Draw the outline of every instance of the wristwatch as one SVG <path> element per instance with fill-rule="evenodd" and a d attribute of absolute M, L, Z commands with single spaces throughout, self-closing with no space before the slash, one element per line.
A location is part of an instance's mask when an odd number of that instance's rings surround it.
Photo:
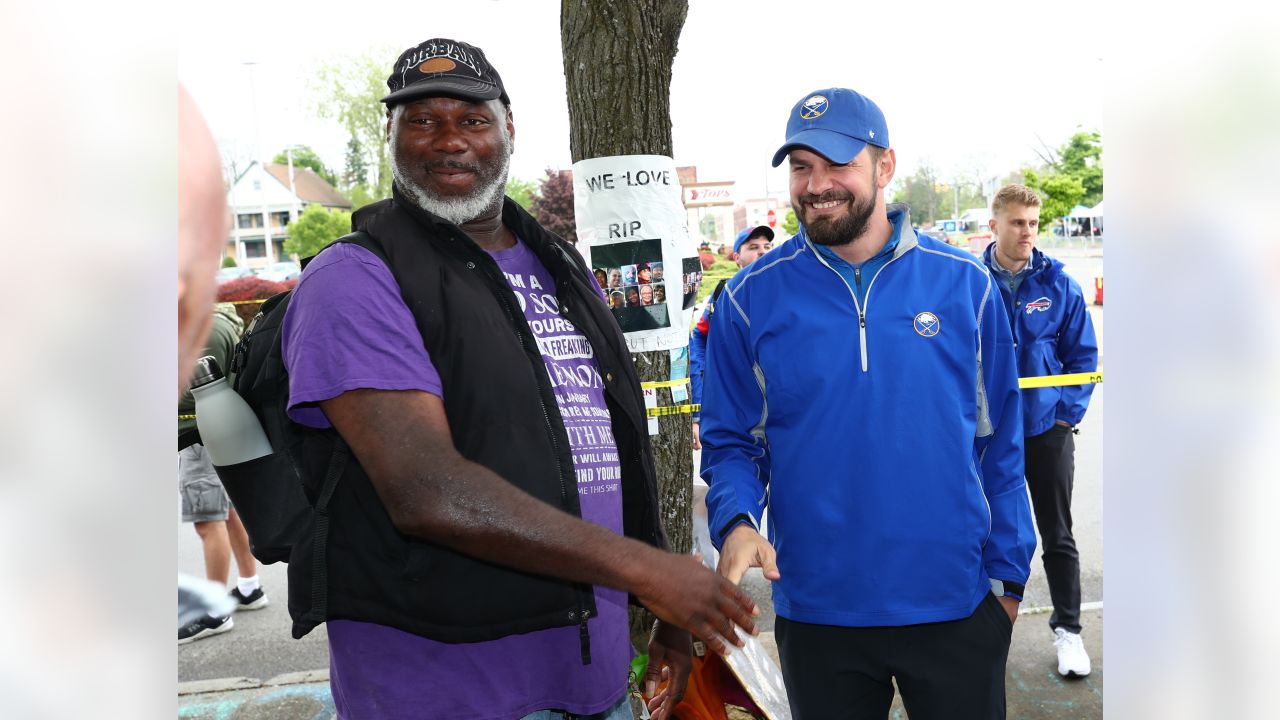
<path fill-rule="evenodd" d="M 1025 586 L 1016 582 L 992 579 L 990 581 L 992 592 L 996 597 L 1008 596 L 1016 599 L 1021 602 L 1025 593 Z"/>

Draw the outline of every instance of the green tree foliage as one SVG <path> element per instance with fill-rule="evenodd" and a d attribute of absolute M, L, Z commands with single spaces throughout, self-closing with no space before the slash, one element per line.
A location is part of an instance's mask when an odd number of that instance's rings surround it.
<path fill-rule="evenodd" d="M 971 177 L 956 177 L 948 181 L 940 177 L 938 173 L 928 162 L 921 164 L 913 174 L 903 179 L 892 197 L 892 202 L 907 204 L 913 223 L 928 226 L 941 219 L 957 218 L 968 209 L 988 206 L 987 199 L 983 196 L 981 184 Z"/>
<path fill-rule="evenodd" d="M 386 125 L 386 111 L 380 100 L 387 92 L 385 81 L 387 73 L 386 58 L 396 56 L 395 50 L 378 49 L 352 56 L 338 56 L 317 68 L 310 85 L 313 113 L 321 118 L 335 120 L 345 129 L 351 138 L 348 148 L 344 178 L 351 183 L 342 189 L 354 196 L 356 186 L 366 190 L 363 196 L 378 199 L 390 196 L 392 177 L 388 147 L 385 141 Z"/>
<path fill-rule="evenodd" d="M 314 204 L 306 207 L 296 221 L 288 226 L 289 236 L 284 243 L 285 252 L 303 258 L 313 256 L 335 239 L 351 232 L 351 213 L 327 208 L 320 205 Z"/>
<path fill-rule="evenodd" d="M 338 187 L 338 181 L 333 172 L 327 167 L 316 153 L 308 145 L 295 145 L 291 148 L 292 154 L 292 162 L 295 168 L 305 167 L 310 169 L 332 186 Z M 289 160 L 287 151 L 280 151 L 271 161 L 276 164 L 287 165 Z"/>
<path fill-rule="evenodd" d="M 1038 191 L 1042 197 L 1040 220 L 1042 228 L 1048 228 L 1057 220 L 1067 215 L 1078 204 L 1092 206 L 1103 200 L 1103 169 L 1101 135 L 1095 131 L 1076 132 L 1061 148 L 1041 155 L 1046 164 L 1042 170 L 1024 169 L 1025 185 Z"/>
<path fill-rule="evenodd" d="M 939 199 L 940 187 L 936 172 L 929 163 L 922 163 L 912 175 L 901 179 L 901 184 L 892 197 L 892 202 L 907 204 L 914 223 L 931 224 L 939 217 L 939 210 L 941 203 Z"/>
<path fill-rule="evenodd" d="M 537 193 L 533 198 L 528 211 L 547 229 L 573 244 L 577 242 L 573 191 L 572 174 L 571 170 L 555 170 L 547 167 L 545 177 L 541 180 Z"/>
<path fill-rule="evenodd" d="M 358 139 L 352 135 L 348 142 L 344 159 L 343 186 L 348 188 L 368 183 L 368 167 L 363 149 Z"/>
<path fill-rule="evenodd" d="M 513 177 L 510 177 L 507 182 L 505 194 L 526 210 L 530 209 L 537 193 L 537 185 L 532 181 L 528 181 Z"/>
<path fill-rule="evenodd" d="M 1042 174 L 1028 168 L 1024 173 L 1027 186 L 1037 190 L 1041 196 L 1040 227 L 1046 230 L 1059 219 L 1069 214 L 1074 207 L 1081 202 L 1085 194 L 1085 190 L 1082 180 L 1078 177 L 1061 173 Z"/>
<path fill-rule="evenodd" d="M 228 255 L 224 255 L 222 262 L 221 267 L 226 268 L 233 267 L 237 267 L 237 262 L 235 257 Z"/>
<path fill-rule="evenodd" d="M 710 242 L 716 240 L 717 227 L 716 218 L 712 215 L 708 214 L 703 216 L 699 222 L 699 231 L 703 237 L 703 242 Z"/>
<path fill-rule="evenodd" d="M 789 235 L 793 236 L 799 232 L 799 224 L 794 209 L 788 209 L 782 223 L 782 229 Z"/>
<path fill-rule="evenodd" d="M 1095 131 L 1075 133 L 1067 143 L 1059 149 L 1059 172 L 1077 178 L 1084 189 L 1084 193 L 1079 202 L 1088 206 L 1094 206 L 1103 199 L 1103 175 L 1101 135 Z"/>

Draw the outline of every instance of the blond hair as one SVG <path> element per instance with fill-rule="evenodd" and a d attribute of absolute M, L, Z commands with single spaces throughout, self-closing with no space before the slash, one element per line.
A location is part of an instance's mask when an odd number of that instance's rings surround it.
<path fill-rule="evenodd" d="M 1003 187 L 996 193 L 992 202 L 992 215 L 999 214 L 1007 205 L 1014 204 L 1029 207 L 1037 207 L 1041 206 L 1041 200 L 1037 193 L 1029 187 L 1018 184 L 1010 184 Z"/>

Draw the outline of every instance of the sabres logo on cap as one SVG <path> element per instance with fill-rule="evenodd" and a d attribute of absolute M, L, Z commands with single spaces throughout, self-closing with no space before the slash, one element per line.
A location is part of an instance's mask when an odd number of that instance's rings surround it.
<path fill-rule="evenodd" d="M 827 110 L 829 106 L 827 98 L 822 95 L 813 95 L 805 100 L 802 104 L 800 112 L 801 119 L 812 120 L 824 114 Z"/>
<path fill-rule="evenodd" d="M 932 337 L 938 334 L 940 327 L 939 319 L 932 312 L 921 312 L 915 316 L 913 325 L 916 332 L 924 337 Z"/>

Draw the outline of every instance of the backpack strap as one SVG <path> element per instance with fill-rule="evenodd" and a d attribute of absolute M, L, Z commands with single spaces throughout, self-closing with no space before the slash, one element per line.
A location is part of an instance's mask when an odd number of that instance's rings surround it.
<path fill-rule="evenodd" d="M 327 542 L 330 520 L 328 512 L 328 504 L 344 471 L 350 454 L 348 445 L 335 430 L 333 450 L 326 474 L 313 509 L 314 513 L 311 598 L 310 606 L 304 620 L 312 622 L 312 626 L 327 621 Z"/>
<path fill-rule="evenodd" d="M 327 544 L 330 522 L 328 507 L 339 480 L 344 472 L 350 455 L 349 446 L 335 429 L 332 434 L 334 440 L 333 449 L 323 482 L 313 506 L 314 522 L 312 538 L 311 597 L 310 607 L 301 622 L 310 622 L 312 627 L 327 621 L 327 598 L 328 592 L 327 569 Z M 356 231 L 335 240 L 331 244 L 349 242 L 367 248 L 386 263 L 385 254 L 380 244 L 370 236 L 362 231 Z M 303 260 L 303 267 L 312 258 Z"/>

